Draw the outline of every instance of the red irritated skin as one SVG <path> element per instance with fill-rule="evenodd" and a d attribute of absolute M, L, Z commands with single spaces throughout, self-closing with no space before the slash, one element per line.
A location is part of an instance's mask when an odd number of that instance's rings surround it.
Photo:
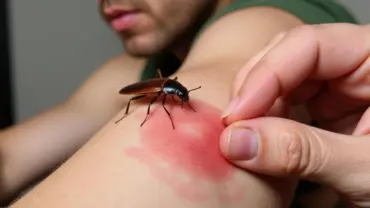
<path fill-rule="evenodd" d="M 219 147 L 219 138 L 224 128 L 224 126 L 220 117 L 221 111 L 210 105 L 204 103 L 191 101 L 191 105 L 197 111 L 195 112 L 188 108 L 185 104 L 183 110 L 180 106 L 166 105 L 166 107 L 170 112 L 176 129 L 172 128 L 171 121 L 161 105 L 157 105 L 152 111 L 150 116 L 147 121 L 140 129 L 140 147 L 126 149 L 125 153 L 129 156 L 138 160 L 149 167 L 152 175 L 159 180 L 166 184 L 176 192 L 179 196 L 191 201 L 202 202 L 208 202 L 212 199 L 215 199 L 214 191 L 210 191 L 214 185 L 221 186 L 216 189 L 223 191 L 216 198 L 226 203 L 230 203 L 237 202 L 241 195 L 242 191 L 235 182 L 235 168 L 222 157 Z"/>

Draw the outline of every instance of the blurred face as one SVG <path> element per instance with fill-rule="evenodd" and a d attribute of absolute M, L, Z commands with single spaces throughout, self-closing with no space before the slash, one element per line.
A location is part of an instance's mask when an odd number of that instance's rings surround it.
<path fill-rule="evenodd" d="M 100 0 L 101 11 L 105 19 L 114 30 L 119 34 L 123 41 L 126 51 L 134 55 L 141 56 L 148 56 L 162 51 L 177 44 L 181 40 L 191 37 L 198 28 L 211 13 L 215 7 L 218 0 L 104 0 Z"/>

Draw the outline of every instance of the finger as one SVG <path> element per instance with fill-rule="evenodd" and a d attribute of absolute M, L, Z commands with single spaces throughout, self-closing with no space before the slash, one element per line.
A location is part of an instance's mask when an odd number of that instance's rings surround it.
<path fill-rule="evenodd" d="M 278 98 L 280 99 L 277 99 L 271 109 L 267 112 L 266 116 L 273 117 L 278 117 L 287 118 L 289 116 L 290 106 L 288 101 L 282 98 Z"/>
<path fill-rule="evenodd" d="M 318 122 L 318 124 L 322 130 L 323 129 L 342 134 L 353 135 L 359 121 L 364 113 L 366 109 L 364 110 L 359 109 L 358 111 L 354 111 L 348 114 L 343 116 L 342 118 L 330 121 L 322 122 Z M 359 136 L 361 135 L 356 135 Z"/>
<path fill-rule="evenodd" d="M 303 83 L 306 79 L 323 80 L 334 79 L 350 73 L 360 65 L 369 55 L 370 47 L 369 38 L 365 27 L 347 24 L 330 24 L 332 25 L 310 26 L 306 26 L 295 29 L 289 33 L 272 49 L 262 58 L 248 74 L 239 90 L 238 95 L 235 99 L 238 102 L 231 102 L 229 108 L 224 114 L 226 123 L 231 123 L 237 120 L 251 118 L 263 115 L 273 104 L 278 97 L 286 95 Z"/>
<path fill-rule="evenodd" d="M 341 93 L 326 89 L 322 89 L 319 95 L 310 100 L 306 104 L 312 118 L 323 123 L 336 121 L 357 111 L 360 111 L 367 107 L 370 100 L 366 101 L 358 99 L 352 99 L 348 96 Z"/>
<path fill-rule="evenodd" d="M 220 143 L 222 152 L 228 160 L 238 166 L 251 171 L 272 176 L 285 177 L 296 177 L 329 185 L 337 190 L 342 191 L 350 186 L 361 185 L 361 181 L 351 179 L 365 177 L 360 174 L 367 174 L 370 168 L 368 160 L 368 149 L 370 142 L 369 138 L 352 137 L 345 135 L 337 134 L 314 128 L 286 119 L 263 117 L 246 121 L 240 121 L 226 128 L 221 137 Z"/>
<path fill-rule="evenodd" d="M 370 134 L 370 107 L 369 107 L 362 116 L 355 129 L 353 133 L 353 135 L 359 136 L 360 135 L 366 135 Z"/>
<path fill-rule="evenodd" d="M 286 34 L 286 32 L 282 32 L 275 36 L 264 48 L 247 62 L 239 71 L 236 76 L 234 81 L 234 85 L 232 89 L 231 98 L 235 97 L 237 94 L 242 85 L 244 80 L 247 76 L 250 71 L 262 58 L 268 51 L 272 49 L 275 45 L 281 41 Z"/>
<path fill-rule="evenodd" d="M 281 41 L 286 34 L 286 32 L 282 32 L 277 35 L 258 53 L 247 62 L 239 71 L 236 76 L 234 81 L 234 85 L 232 89 L 231 98 L 234 98 L 238 93 L 238 92 L 242 85 L 244 80 L 247 76 L 250 71 L 263 57 L 270 50 L 277 44 Z M 287 117 L 289 114 L 289 106 L 284 99 L 277 99 L 271 108 L 266 114 L 266 116 L 283 117 Z"/>
<path fill-rule="evenodd" d="M 317 81 L 313 80 L 305 80 L 303 83 L 293 90 L 292 91 L 290 95 L 292 105 L 298 105 L 303 103 L 311 98 L 316 95 L 319 90 L 320 90 L 322 86 L 322 82 Z"/>

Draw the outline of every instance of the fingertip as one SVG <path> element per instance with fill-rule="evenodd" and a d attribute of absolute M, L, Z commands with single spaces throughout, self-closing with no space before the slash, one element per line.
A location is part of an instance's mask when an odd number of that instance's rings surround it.
<path fill-rule="evenodd" d="M 370 130 L 369 123 L 370 125 L 370 108 L 368 108 L 362 116 L 355 129 L 353 133 L 354 136 L 360 136 L 369 134 Z"/>
<path fill-rule="evenodd" d="M 252 128 L 244 127 L 240 125 L 232 125 L 223 132 L 221 136 L 220 143 L 221 152 L 228 160 L 233 161 L 247 161 L 252 159 L 257 156 L 259 136 Z"/>
<path fill-rule="evenodd" d="M 222 155 L 226 158 L 229 158 L 227 157 L 228 155 L 228 142 L 230 135 L 231 132 L 229 127 L 227 127 L 227 129 L 226 127 L 222 133 L 221 133 L 219 145 L 220 145 L 220 150 Z"/>
<path fill-rule="evenodd" d="M 267 53 L 285 37 L 287 33 L 286 31 L 282 31 L 275 36 L 266 46 L 246 63 L 241 69 L 236 77 L 232 93 L 233 100 L 230 103 L 226 110 L 222 113 L 221 118 L 226 120 L 231 120 L 229 119 L 225 119 L 231 116 L 231 114 L 237 114 L 240 112 L 234 112 L 236 107 L 240 107 L 239 101 L 241 96 L 243 101 L 247 102 L 251 98 L 250 94 L 254 94 L 251 86 L 259 88 L 258 87 L 261 81 L 254 82 L 257 80 L 255 79 L 249 79 L 248 81 L 248 76 L 252 70 Z M 263 75 L 261 80 L 263 81 L 266 77 Z M 235 110 L 238 111 L 240 110 Z"/>
<path fill-rule="evenodd" d="M 249 106 L 251 106 L 254 110 L 253 104 L 252 102 L 251 104 L 251 99 L 250 95 L 249 95 L 244 92 L 240 92 L 237 96 L 235 96 L 229 104 L 225 111 L 222 113 L 221 118 L 225 123 L 226 124 L 230 124 L 234 122 L 251 118 L 253 115 L 253 117 L 257 116 L 253 114 L 259 113 L 259 109 L 256 110 L 258 111 L 252 110 L 251 111 Z M 253 101 L 253 96 L 252 99 Z"/>
<path fill-rule="evenodd" d="M 242 120 L 247 118 L 244 118 L 244 116 L 240 116 L 240 114 L 238 113 L 233 112 L 235 111 L 230 112 L 226 110 L 222 116 L 221 117 L 222 120 L 224 124 L 228 126 L 231 125 L 236 122 Z"/>
<path fill-rule="evenodd" d="M 238 95 L 234 97 L 229 104 L 225 111 L 222 113 L 221 118 L 223 119 L 228 117 L 234 110 L 239 103 L 239 102 L 240 99 Z"/>
<path fill-rule="evenodd" d="M 234 123 L 244 121 L 255 118 L 262 116 L 265 116 L 263 115 L 258 115 L 260 114 L 254 115 L 252 115 L 245 111 L 237 111 L 233 112 L 226 117 L 222 118 L 224 124 L 227 125 L 232 125 Z"/>

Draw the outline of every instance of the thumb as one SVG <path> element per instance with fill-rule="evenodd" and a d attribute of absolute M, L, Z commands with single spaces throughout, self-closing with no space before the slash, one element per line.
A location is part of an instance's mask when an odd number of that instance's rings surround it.
<path fill-rule="evenodd" d="M 333 133 L 315 128 L 286 119 L 263 117 L 246 121 L 241 121 L 233 124 L 226 128 L 221 137 L 221 150 L 225 157 L 233 163 L 238 166 L 251 171 L 272 176 L 291 177 L 296 177 L 328 185 L 339 191 L 345 192 L 349 187 L 360 187 L 363 185 L 358 177 L 363 178 L 370 170 L 370 160 L 366 161 L 368 157 L 368 148 L 370 144 L 368 140 L 364 137 L 355 137 Z"/>

